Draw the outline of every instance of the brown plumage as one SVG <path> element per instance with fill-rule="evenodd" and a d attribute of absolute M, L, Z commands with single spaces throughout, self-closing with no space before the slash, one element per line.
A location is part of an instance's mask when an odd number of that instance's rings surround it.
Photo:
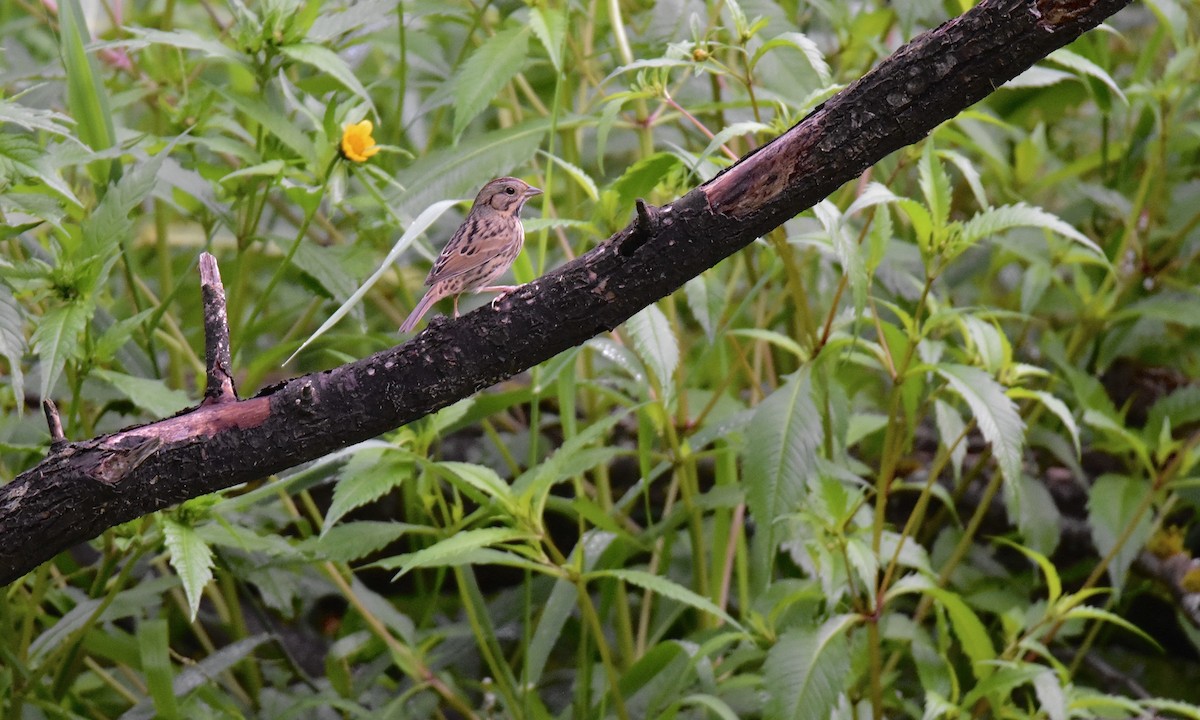
<path fill-rule="evenodd" d="M 489 286 L 512 265 L 522 248 L 525 233 L 518 216 L 526 200 L 543 192 L 517 178 L 503 177 L 491 181 L 480 190 L 468 215 L 437 258 L 425 282 L 430 288 L 400 328 L 400 332 L 410 332 L 433 304 L 447 296 L 454 296 L 454 316 L 458 316 L 457 304 L 459 295 L 466 292 L 510 292 L 515 286 Z"/>

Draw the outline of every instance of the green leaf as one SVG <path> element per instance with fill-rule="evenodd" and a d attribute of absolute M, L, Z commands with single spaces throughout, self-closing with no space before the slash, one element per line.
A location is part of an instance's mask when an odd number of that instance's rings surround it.
<path fill-rule="evenodd" d="M 315 164 L 318 154 L 309 134 L 305 132 L 285 114 L 265 102 L 256 95 L 232 92 L 220 87 L 214 87 L 214 91 L 232 104 L 265 130 L 294 151 L 301 160 L 311 164 Z"/>
<path fill-rule="evenodd" d="M 818 627 L 804 627 L 791 629 L 781 634 L 768 653 L 763 668 L 764 682 L 767 698 L 763 716 L 767 720 L 786 720 L 830 717 L 839 694 L 844 691 L 850 678 L 850 654 L 845 631 L 857 620 L 854 615 L 838 615 L 828 619 Z"/>
<path fill-rule="evenodd" d="M 1062 583 L 1056 568 L 1046 555 L 1006 539 L 997 537 L 995 541 L 1018 551 L 1034 562 L 1040 569 L 1048 589 L 1047 602 L 1052 606 L 1062 595 Z"/>
<path fill-rule="evenodd" d="M 94 58 L 86 51 L 91 39 L 79 0 L 63 0 L 59 4 L 59 30 L 60 50 L 67 80 L 67 105 L 77 122 L 76 130 L 80 139 L 93 150 L 106 150 L 114 145 L 116 136 L 107 92 L 99 76 Z M 100 166 L 102 176 L 95 178 L 102 183 L 119 176 L 119 165 L 110 160 Z"/>
<path fill-rule="evenodd" d="M 847 230 L 841 214 L 834 204 L 825 199 L 813 207 L 814 214 L 821 223 L 830 240 L 838 259 L 849 282 L 852 292 L 853 303 L 856 315 L 861 315 L 866 302 L 869 279 L 864 259 L 857 241 Z"/>
<path fill-rule="evenodd" d="M 555 70 L 561 73 L 562 69 L 562 49 L 567 27 L 567 15 L 565 10 L 549 7 L 533 6 L 530 11 L 529 20 L 529 26 L 545 49 Z"/>
<path fill-rule="evenodd" d="M 594 202 L 599 199 L 599 192 L 594 181 L 583 169 L 556 156 L 550 154 L 543 151 L 539 151 L 540 155 L 548 159 L 561 168 L 582 188 L 589 198 Z M 527 231 L 529 228 L 528 223 L 526 223 Z"/>
<path fill-rule="evenodd" d="M 78 359 L 80 346 L 79 338 L 95 310 L 90 302 L 82 301 L 50 309 L 39 321 L 30 341 L 34 354 L 39 357 L 41 380 L 39 390 L 41 399 L 50 398 L 54 387 L 68 360 Z"/>
<path fill-rule="evenodd" d="M 1008 392 L 1009 396 L 1015 398 L 1028 398 L 1036 400 L 1053 413 L 1061 421 L 1071 437 L 1076 453 L 1076 457 L 1081 456 L 1081 443 L 1078 425 L 1071 411 L 1064 401 L 1045 391 L 1020 388 L 1011 388 Z"/>
<path fill-rule="evenodd" d="M 1118 85 L 1108 73 L 1102 68 L 1086 58 L 1065 48 L 1061 48 L 1048 55 L 1047 60 L 1068 68 L 1082 75 L 1095 78 L 1108 87 L 1111 92 L 1120 98 L 1121 102 L 1128 105 L 1128 100 Z"/>
<path fill-rule="evenodd" d="M 14 297 L 10 288 L 4 283 L 0 281 L 0 355 L 7 360 L 9 367 L 9 380 L 14 398 L 24 398 L 24 377 L 21 364 L 26 348 L 24 332 L 24 313 Z M 25 402 L 16 402 L 17 415 L 23 414 Z"/>
<path fill-rule="evenodd" d="M 351 562 L 381 550 L 404 535 L 421 528 L 406 523 L 375 521 L 352 521 L 338 524 L 325 530 L 315 542 L 313 548 L 321 558 L 338 562 Z"/>
<path fill-rule="evenodd" d="M 799 32 L 784 32 L 763 43 L 754 53 L 750 62 L 752 68 L 756 66 L 761 57 L 771 50 L 778 47 L 791 47 L 801 52 L 817 75 L 818 82 L 822 85 L 829 85 L 832 81 L 832 71 L 818 45 L 814 40 Z"/>
<path fill-rule="evenodd" d="M 356 452 L 339 472 L 339 480 L 335 486 L 332 501 L 324 519 L 323 533 L 329 531 L 347 512 L 378 499 L 412 477 L 416 461 L 408 453 L 392 448 L 367 447 Z"/>
<path fill-rule="evenodd" d="M 953 592 L 932 586 L 927 586 L 921 590 L 931 597 L 946 610 L 953 630 L 963 651 L 970 660 L 972 670 L 976 678 L 982 681 L 991 674 L 994 668 L 990 663 L 996 659 L 996 653 L 990 637 L 979 618 L 960 596 Z"/>
<path fill-rule="evenodd" d="M 155 417 L 168 417 L 187 407 L 189 403 L 189 396 L 181 390 L 169 388 L 163 380 L 137 377 L 105 369 L 92 370 L 92 375 L 110 384 L 138 407 Z"/>
<path fill-rule="evenodd" d="M 175 720 L 182 717 L 173 690 L 173 668 L 169 653 L 170 638 L 168 622 L 165 618 L 157 618 L 143 621 L 139 623 L 136 635 L 140 652 L 141 669 L 145 677 L 147 687 L 154 704 L 155 716 L 169 720 Z"/>
<path fill-rule="evenodd" d="M 120 256 L 120 248 L 131 240 L 135 223 L 129 216 L 149 195 L 156 185 L 159 171 L 173 143 L 161 152 L 136 166 L 111 187 L 93 211 L 81 224 L 81 242 L 76 252 L 69 255 L 87 269 L 78 272 L 75 281 L 80 293 L 89 297 L 105 284 L 112 266 Z"/>
<path fill-rule="evenodd" d="M 0 184 L 7 186 L 22 184 L 29 181 L 40 182 L 77 207 L 81 207 L 81 203 L 56 169 L 51 166 L 51 156 L 45 151 L 31 138 L 19 133 L 5 132 L 0 134 Z"/>
<path fill-rule="evenodd" d="M 529 28 L 525 26 L 515 26 L 498 32 L 478 47 L 464 63 L 454 80 L 454 102 L 455 114 L 452 134 L 455 139 L 459 138 L 466 127 L 505 87 L 522 70 L 528 51 Z"/>
<path fill-rule="evenodd" d="M 489 178 L 509 173 L 513 167 L 525 164 L 536 152 L 550 126 L 549 120 L 539 119 L 516 126 L 479 135 L 464 140 L 454 147 L 436 150 L 416 160 L 397 175 L 397 182 L 405 189 L 392 203 L 403 217 L 412 217 L 446 197 L 473 196 Z M 559 122 L 558 129 L 563 132 L 573 125 L 569 122 Z"/>
<path fill-rule="evenodd" d="M 213 577 L 213 554 L 207 543 L 197 534 L 194 528 L 171 519 L 163 519 L 164 543 L 167 549 L 170 563 L 181 580 L 188 601 L 191 622 L 195 622 L 204 589 Z"/>
<path fill-rule="evenodd" d="M 586 576 L 588 580 L 603 577 L 609 577 L 619 579 L 652 592 L 663 597 L 677 601 L 719 618 L 730 625 L 745 632 L 745 628 L 726 612 L 708 599 L 681 585 L 667 578 L 644 571 L 631 569 L 612 569 L 588 572 Z"/>
<path fill-rule="evenodd" d="M 1099 607 L 1081 604 L 1072 608 L 1063 615 L 1066 620 L 1082 619 L 1087 620 L 1098 620 L 1116 625 L 1136 635 L 1162 653 L 1162 648 L 1157 641 L 1143 630 L 1124 618 L 1112 612 Z"/>
<path fill-rule="evenodd" d="M 179 29 L 166 31 L 149 28 L 123 26 L 123 29 L 134 35 L 139 40 L 125 40 L 107 44 L 127 47 L 133 49 L 153 44 L 171 47 L 182 50 L 192 50 L 201 52 L 204 56 L 235 62 L 242 62 L 246 59 L 235 50 L 217 40 L 205 37 L 186 29 Z"/>
<path fill-rule="evenodd" d="M 157 308 L 149 308 L 133 316 L 122 319 L 111 324 L 95 342 L 92 351 L 92 359 L 99 363 L 108 362 L 128 341 L 136 329 L 155 312 Z"/>
<path fill-rule="evenodd" d="M 543 495 L 554 485 L 581 474 L 624 451 L 617 447 L 587 448 L 591 444 L 600 440 L 619 422 L 628 415 L 628 411 L 611 413 L 591 424 L 581 432 L 565 440 L 551 456 L 539 464 L 528 469 L 513 482 L 512 489 L 514 495 L 527 499 Z M 533 501 L 536 507 L 541 505 L 541 499 Z M 588 450 L 600 452 L 590 454 Z"/>
<path fill-rule="evenodd" d="M 370 95 L 349 66 L 338 54 L 323 46 L 309 43 L 301 43 L 279 47 L 280 52 L 295 61 L 309 65 L 317 70 L 334 78 L 358 97 L 373 113 L 374 105 Z"/>
<path fill-rule="evenodd" d="M 612 185 L 609 191 L 615 195 L 617 209 L 622 212 L 632 212 L 635 199 L 647 197 L 669 172 L 680 166 L 680 158 L 672 153 L 659 152 L 639 160 L 629 167 Z"/>
<path fill-rule="evenodd" d="M 758 406 L 747 430 L 747 442 L 744 456 L 747 506 L 757 526 L 754 538 L 755 569 L 760 590 L 764 589 L 777 545 L 775 524 L 778 518 L 796 511 L 799 507 L 807 480 L 816 470 L 818 455 L 824 436 L 821 418 L 814 401 L 810 366 L 806 365 Z"/>
<path fill-rule="evenodd" d="M 924 146 L 918 169 L 919 184 L 927 207 L 935 228 L 943 228 L 948 225 L 952 198 L 949 178 L 936 154 L 933 141 L 927 141 Z"/>
<path fill-rule="evenodd" d="M 703 151 L 697 156 L 693 166 L 694 167 L 713 154 L 732 138 L 754 133 L 770 131 L 770 126 L 757 122 L 745 121 L 730 124 L 714 135 Z"/>
<path fill-rule="evenodd" d="M 1090 490 L 1088 500 L 1088 521 L 1093 541 L 1102 557 L 1111 555 L 1111 560 L 1107 568 L 1114 594 L 1118 599 L 1125 584 L 1128 570 L 1151 534 L 1154 522 L 1146 511 L 1134 517 L 1146 494 L 1153 491 L 1147 481 L 1107 473 L 1096 479 Z M 1121 546 L 1117 548 L 1117 542 L 1127 533 Z"/>
<path fill-rule="evenodd" d="M 65 138 L 73 137 L 72 126 L 76 123 L 72 118 L 57 111 L 39 108 L 30 107 L 17 103 L 14 98 L 0 98 L 0 124 L 11 123 L 18 125 L 28 130 L 39 130 Z"/>
<path fill-rule="evenodd" d="M 954 364 L 938 365 L 938 373 L 947 380 L 951 388 L 966 401 L 984 438 L 992 445 L 993 453 L 1004 479 L 1009 483 L 1016 483 L 1021 474 L 1025 427 L 1014 403 L 1005 393 L 1004 388 L 989 375 L 974 367 Z"/>
<path fill-rule="evenodd" d="M 515 512 L 515 505 L 512 492 L 509 487 L 494 470 L 486 466 L 462 462 L 444 461 L 433 463 L 432 467 L 461 481 L 468 486 L 476 489 L 487 498 L 498 500 L 505 509 L 511 513 Z"/>
<path fill-rule="evenodd" d="M 965 437 L 961 437 L 966 429 L 966 425 L 957 411 L 949 404 L 937 398 L 934 403 L 935 419 L 935 424 L 938 430 L 942 444 L 948 448 L 953 447 L 951 454 L 951 463 L 955 473 L 955 477 L 959 478 L 966 455 L 968 443 Z"/>
<path fill-rule="evenodd" d="M 1104 264 L 1108 265 L 1108 260 L 1099 246 L 1085 235 L 1053 214 L 1040 208 L 1020 203 L 983 210 L 962 224 L 960 242 L 964 245 L 971 245 L 979 240 L 1014 228 L 1025 227 L 1038 228 L 1052 232 L 1067 238 L 1083 246 L 1096 255 Z"/>
<path fill-rule="evenodd" d="M 798 361 L 803 362 L 809 360 L 809 353 L 797 342 L 791 337 L 775 331 L 757 328 L 740 328 L 728 331 L 727 335 L 738 337 L 746 337 L 769 343 L 795 356 Z"/>
<path fill-rule="evenodd" d="M 632 345 L 652 376 L 652 382 L 657 381 L 655 386 L 661 394 L 658 399 L 667 406 L 674 400 L 674 376 L 679 364 L 679 348 L 671 325 L 665 315 L 657 306 L 652 304 L 630 318 L 626 323 L 626 328 L 630 335 Z"/>
<path fill-rule="evenodd" d="M 399 568 L 396 579 L 417 568 L 454 566 L 468 561 L 470 556 L 477 550 L 515 541 L 532 539 L 527 533 L 511 528 L 483 528 L 458 532 L 422 550 L 395 558 Z"/>

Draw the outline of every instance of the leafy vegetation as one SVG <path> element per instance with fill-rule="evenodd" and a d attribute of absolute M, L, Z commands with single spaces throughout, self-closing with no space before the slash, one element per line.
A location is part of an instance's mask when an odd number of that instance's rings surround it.
<path fill-rule="evenodd" d="M 0 696 L 5 717 L 619 717 L 762 718 L 1200 716 L 1196 614 L 1145 572 L 1139 557 L 1187 563 L 1199 487 L 1200 376 L 1200 12 L 1194 4 L 1156 0 L 1132 7 L 964 113 L 613 332 L 428 418 L 289 473 L 132 522 L 43 566 L 0 594 Z M 334 365 L 392 345 L 438 247 L 461 219 L 462 200 L 495 175 L 519 174 L 547 192 L 530 207 L 526 250 L 512 271 L 521 283 L 592 247 L 628 221 L 635 197 L 664 204 L 787 127 L 915 34 L 964 9 L 955 3 L 599 2 L 580 4 L 399 0 L 130 3 L 22 0 L 1 4 L 0 267 L 0 472 L 6 480 L 40 460 L 49 444 L 37 401 L 54 397 L 75 440 L 171 414 L 199 399 L 204 371 L 196 255 L 214 252 L 224 275 L 241 394 L 294 374 Z M 339 152 L 345 126 L 358 127 L 348 159 Z M 1200 587 L 1185 573 L 1182 595 Z"/>

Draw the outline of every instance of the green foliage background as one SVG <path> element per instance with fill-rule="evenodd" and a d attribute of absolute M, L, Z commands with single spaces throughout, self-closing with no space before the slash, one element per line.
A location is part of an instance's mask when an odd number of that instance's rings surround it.
<path fill-rule="evenodd" d="M 1192 2 L 1157 0 L 1136 4 L 982 102 L 612 333 L 422 421 L 287 474 L 115 528 L 0 592 L 0 711 L 6 717 L 270 717 L 763 718 L 1199 716 L 1196 613 L 1146 574 L 1156 562 L 1187 570 L 1197 494 L 1200 348 L 1200 12 Z M 36 406 L 54 397 L 73 440 L 168 415 L 197 401 L 205 378 L 196 260 L 202 249 L 217 255 L 225 281 L 240 392 L 392 346 L 432 259 L 477 188 L 496 175 L 516 173 L 547 191 L 527 212 L 527 246 L 512 273 L 521 283 L 589 249 L 627 222 L 635 197 L 665 204 L 788 126 L 914 35 L 966 9 L 958 3 L 694 0 L 265 2 L 21 0 L 0 4 L 0 371 L 0 474 L 6 481 L 44 456 L 49 441 Z M 342 127 L 368 118 L 385 150 L 361 165 L 338 158 Z M 1200 578 L 1180 571 L 1185 596 Z"/>

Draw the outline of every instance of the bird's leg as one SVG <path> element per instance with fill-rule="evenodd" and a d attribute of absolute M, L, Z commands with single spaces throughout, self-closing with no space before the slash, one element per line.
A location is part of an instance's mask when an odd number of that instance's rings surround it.
<path fill-rule="evenodd" d="M 453 308 L 454 318 L 459 318 L 458 303 L 459 296 L 454 294 L 453 301 Z"/>
<path fill-rule="evenodd" d="M 493 310 L 496 310 L 500 301 L 510 293 L 520 287 L 515 285 L 504 285 L 500 286 L 488 286 L 480 288 L 475 292 L 495 292 L 500 293 L 491 301 L 490 305 Z"/>

